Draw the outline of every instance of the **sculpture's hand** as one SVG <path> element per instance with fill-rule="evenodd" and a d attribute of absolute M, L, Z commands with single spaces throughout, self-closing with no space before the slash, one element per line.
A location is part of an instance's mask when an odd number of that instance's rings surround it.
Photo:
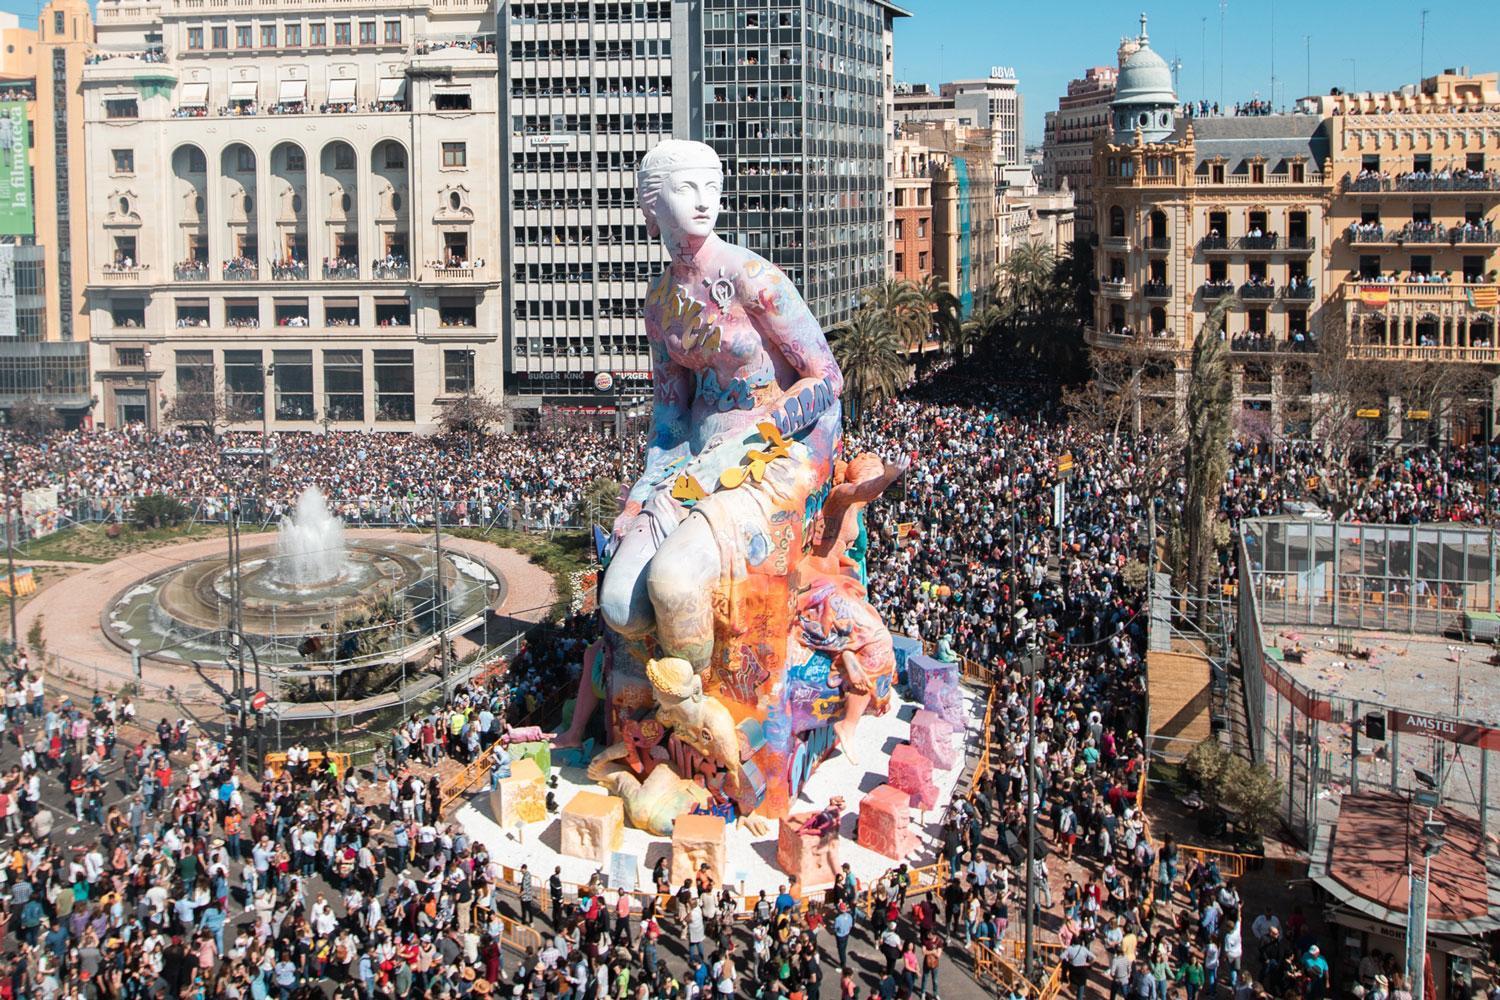
<path fill-rule="evenodd" d="M 633 499 L 626 502 L 623 509 L 613 522 L 611 537 L 617 543 L 622 539 L 625 532 L 644 508 L 640 501 Z"/>
<path fill-rule="evenodd" d="M 618 773 L 616 762 L 624 758 L 629 752 L 629 746 L 622 741 L 613 744 L 595 755 L 587 770 L 587 774 L 590 780 L 598 782 L 604 781 L 612 774 Z"/>

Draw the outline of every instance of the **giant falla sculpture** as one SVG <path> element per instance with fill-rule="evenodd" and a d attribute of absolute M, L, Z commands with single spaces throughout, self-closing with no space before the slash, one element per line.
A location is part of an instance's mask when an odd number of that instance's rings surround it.
<path fill-rule="evenodd" d="M 623 799 L 630 823 L 665 836 L 684 812 L 712 812 L 763 830 L 761 820 L 785 817 L 814 767 L 842 744 L 847 752 L 861 715 L 885 710 L 896 670 L 890 635 L 865 597 L 859 512 L 905 470 L 866 454 L 844 461 L 841 430 L 842 375 L 818 323 L 786 275 L 763 258 L 714 235 L 724 175 L 716 153 L 701 143 L 669 140 L 649 151 L 639 167 L 638 192 L 648 228 L 663 239 L 672 261 L 648 290 L 645 319 L 653 362 L 654 404 L 644 472 L 630 490 L 606 550 L 599 600 L 607 633 L 588 650 L 572 727 L 558 745 L 577 744 L 593 711 L 602 711 L 609 744 L 590 764 L 589 775 Z"/>

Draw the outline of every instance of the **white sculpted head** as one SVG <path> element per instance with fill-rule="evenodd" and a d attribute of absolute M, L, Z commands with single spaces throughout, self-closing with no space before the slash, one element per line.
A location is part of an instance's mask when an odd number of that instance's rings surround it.
<path fill-rule="evenodd" d="M 720 199 L 723 186 L 723 170 L 719 157 L 711 147 L 699 142 L 669 139 L 658 144 L 642 158 L 637 175 L 638 198 L 651 236 L 664 235 L 670 246 L 680 245 L 685 239 L 704 239 L 711 235 L 721 209 Z"/>

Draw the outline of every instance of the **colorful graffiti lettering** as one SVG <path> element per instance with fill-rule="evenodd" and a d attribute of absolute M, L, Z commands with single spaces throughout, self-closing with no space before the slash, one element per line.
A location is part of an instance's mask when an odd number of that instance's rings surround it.
<path fill-rule="evenodd" d="M 762 665 L 761 658 L 769 655 L 770 651 L 757 645 L 743 644 L 741 648 L 740 665 L 737 669 L 724 665 L 717 668 L 720 686 L 733 699 L 745 704 L 753 704 L 757 701 L 760 688 L 771 676 L 768 670 Z"/>

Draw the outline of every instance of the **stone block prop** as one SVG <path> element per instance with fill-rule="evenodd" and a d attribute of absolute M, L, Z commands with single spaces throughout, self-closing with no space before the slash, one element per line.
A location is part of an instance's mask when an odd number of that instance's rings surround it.
<path fill-rule="evenodd" d="M 528 758 L 512 762 L 511 776 L 499 780 L 491 795 L 491 809 L 496 820 L 502 827 L 511 828 L 520 823 L 529 823 L 543 820 L 546 816 L 545 796 L 546 792 L 543 774 L 534 760 Z"/>
<path fill-rule="evenodd" d="M 917 838 L 909 824 L 910 794 L 889 784 L 883 784 L 864 796 L 860 804 L 858 823 L 857 842 L 862 846 L 895 860 L 909 860 L 918 850 Z"/>
<path fill-rule="evenodd" d="M 932 762 L 916 747 L 908 743 L 897 747 L 890 757 L 888 771 L 888 784 L 910 794 L 910 806 L 924 811 L 933 808 L 937 804 L 938 791 L 932 780 Z"/>
<path fill-rule="evenodd" d="M 910 743 L 938 769 L 945 770 L 951 769 L 959 763 L 959 754 L 954 745 L 955 728 L 947 719 L 925 708 L 916 712 L 910 725 Z"/>
<path fill-rule="evenodd" d="M 918 652 L 907 659 L 907 678 L 908 688 L 913 700 L 925 703 L 929 690 L 935 689 L 939 690 L 956 689 L 958 684 L 958 667 L 956 663 L 943 662 Z"/>
<path fill-rule="evenodd" d="M 818 812 L 804 812 L 791 815 L 780 821 L 777 848 L 777 867 L 787 875 L 796 878 L 799 889 L 805 893 L 810 888 L 833 884 L 840 869 L 839 836 L 837 826 L 818 835 L 803 833 L 803 827 L 816 816 Z"/>
<path fill-rule="evenodd" d="M 612 853 L 621 849 L 623 841 L 624 818 L 623 801 L 617 797 L 590 791 L 580 791 L 563 808 L 561 814 L 561 854 L 587 859 L 602 865 L 609 862 Z"/>
<path fill-rule="evenodd" d="M 922 644 L 920 640 L 900 635 L 892 635 L 892 643 L 897 667 L 896 674 L 898 682 L 907 683 L 907 664 L 912 655 L 922 655 Z"/>
<path fill-rule="evenodd" d="M 727 823 L 721 816 L 693 814 L 684 814 L 676 818 L 673 826 L 670 877 L 674 891 L 685 880 L 695 878 L 701 864 L 707 864 L 716 886 L 722 887 L 727 866 Z"/>
<path fill-rule="evenodd" d="M 547 741 L 536 741 L 534 742 L 519 742 L 510 744 L 507 749 L 512 758 L 513 763 L 524 758 L 533 759 L 544 777 L 550 774 L 552 765 L 551 752 L 551 743 Z"/>
<path fill-rule="evenodd" d="M 963 730 L 965 713 L 961 691 L 957 686 L 943 687 L 929 682 L 922 699 L 923 707 L 940 716 L 954 726 L 956 730 Z"/>

